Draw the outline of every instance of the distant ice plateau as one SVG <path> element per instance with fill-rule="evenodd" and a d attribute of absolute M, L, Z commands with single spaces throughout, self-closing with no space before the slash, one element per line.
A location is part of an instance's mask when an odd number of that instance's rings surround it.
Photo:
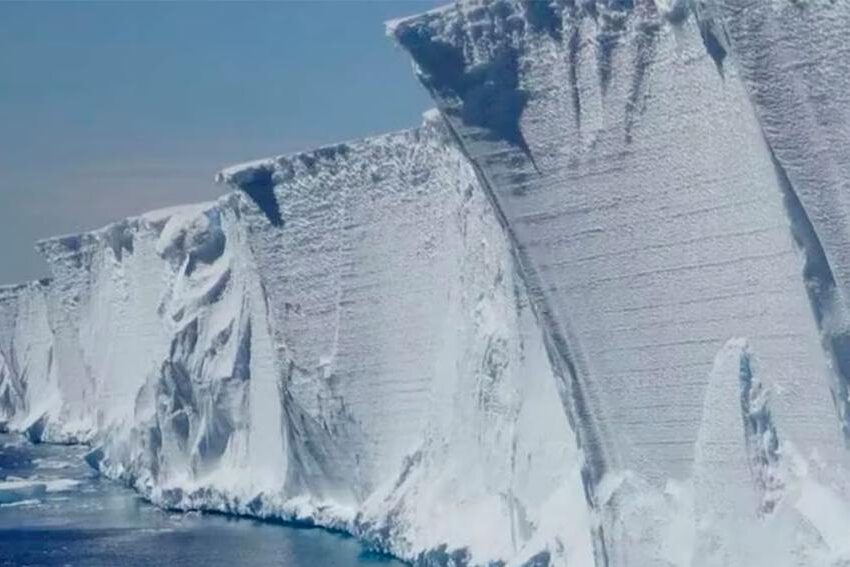
<path fill-rule="evenodd" d="M 217 179 L 235 190 L 210 202 L 148 213 L 89 232 L 38 242 L 53 274 L 48 280 L 0 288 L 0 425 L 39 442 L 87 443 L 90 464 L 162 506 L 279 518 L 346 530 L 376 549 L 423 566 L 630 567 L 836 567 L 850 565 L 850 41 L 850 3 L 825 0 L 463 0 L 454 5 L 389 23 L 387 32 L 413 59 L 415 72 L 438 106 L 419 128 L 226 168 Z M 41 489 L 6 483 L 5 493 Z"/>

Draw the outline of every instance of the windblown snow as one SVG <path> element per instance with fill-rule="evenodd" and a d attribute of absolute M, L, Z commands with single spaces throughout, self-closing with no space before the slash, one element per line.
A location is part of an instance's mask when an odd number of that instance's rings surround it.
<path fill-rule="evenodd" d="M 52 279 L 0 288 L 0 425 L 37 441 L 88 443 L 88 462 L 163 506 L 288 519 L 350 531 L 377 550 L 426 566 L 839 566 L 850 562 L 850 264 L 849 47 L 850 3 L 753 0 L 463 0 L 452 6 L 389 23 L 389 34 L 413 57 L 415 71 L 438 105 L 419 128 L 226 168 L 217 179 L 236 190 L 213 202 L 147 213 L 91 232 L 48 239 L 37 244 L 52 270 Z M 8 485 L 10 494 L 39 488 Z"/>

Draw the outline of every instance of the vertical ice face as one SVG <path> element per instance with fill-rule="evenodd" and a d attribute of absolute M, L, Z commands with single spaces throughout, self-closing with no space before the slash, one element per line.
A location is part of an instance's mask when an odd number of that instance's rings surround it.
<path fill-rule="evenodd" d="M 850 75 L 849 47 L 846 41 L 846 31 L 850 23 L 850 6 L 843 2 L 748 2 L 737 0 L 719 0 L 714 3 L 735 56 L 735 62 L 752 100 L 766 137 L 811 219 L 823 246 L 845 301 L 850 297 L 850 233 L 847 225 L 850 212 L 850 168 L 845 141 L 850 130 L 850 95 L 847 88 Z"/>
<path fill-rule="evenodd" d="M 199 486 L 222 486 L 221 490 L 257 490 L 278 486 L 284 465 L 280 413 L 275 399 L 277 390 L 262 294 L 239 215 L 240 197 L 233 194 L 216 202 L 159 211 L 125 220 L 90 233 L 48 240 L 39 244 L 54 273 L 54 285 L 49 288 L 50 314 L 60 365 L 61 410 L 51 421 L 50 438 L 86 439 L 96 447 L 89 459 L 105 473 L 125 479 L 156 500 L 177 506 Z"/>
<path fill-rule="evenodd" d="M 40 281 L 0 288 L 0 422 L 15 430 L 26 430 L 33 426 L 33 434 L 39 438 L 43 425 L 59 410 L 59 396 L 53 346 L 53 334 L 48 321 L 46 294 L 50 282 Z"/>
<path fill-rule="evenodd" d="M 846 141 L 850 128 L 850 96 L 847 89 L 850 75 L 849 48 L 846 41 L 846 32 L 850 23 L 850 6 L 845 2 L 744 2 L 724 0 L 716 2 L 715 11 L 723 25 L 739 70 L 768 142 L 781 168 L 788 191 L 795 196 L 797 216 L 808 228 L 803 238 L 809 260 L 807 275 L 827 351 L 832 352 L 839 381 L 839 401 L 845 435 L 850 435 L 848 391 L 850 387 L 850 320 L 847 313 L 850 294 L 850 163 Z"/>
<path fill-rule="evenodd" d="M 86 459 L 105 474 L 126 481 L 157 503 L 176 508 L 196 508 L 299 519 L 350 530 L 378 548 L 426 564 L 515 564 L 588 565 L 593 561 L 592 526 L 581 483 L 583 458 L 561 399 L 566 395 L 552 368 L 543 333 L 505 232 L 473 169 L 439 115 L 431 112 L 422 128 L 229 168 L 220 177 L 240 189 L 215 202 L 149 213 L 79 235 L 49 239 L 38 244 L 53 271 L 53 283 L 10 289 L 0 302 L 0 343 L 4 421 L 21 430 L 36 415 L 39 440 L 86 440 L 93 448 Z M 10 370 L 16 354 L 42 343 L 55 355 L 37 377 Z M 28 330 L 40 320 L 45 340 Z M 50 412 L 29 409 L 53 400 Z M 35 387 L 52 383 L 50 397 Z M 26 289 L 39 291 L 26 302 Z"/>
<path fill-rule="evenodd" d="M 0 342 L 0 386 L 0 420 L 6 425 L 11 418 L 26 411 L 25 396 L 25 386 L 21 378 L 16 359 L 15 329 L 18 317 L 18 311 L 19 297 L 23 289 L 22 285 L 15 285 L 0 288 Z"/>
<path fill-rule="evenodd" d="M 581 458 L 559 396 L 540 332 L 503 231 L 472 170 L 438 116 L 430 115 L 422 128 L 224 170 L 220 177 L 250 195 L 258 206 L 243 211 L 250 244 L 265 292 L 282 375 L 281 397 L 288 436 L 287 494 L 356 511 L 352 529 L 375 545 L 399 556 L 437 564 L 447 561 L 481 563 L 549 557 L 554 565 L 592 561 L 590 530 L 581 484 Z"/>
<path fill-rule="evenodd" d="M 558 388 L 524 284 L 517 274 L 506 237 L 482 191 L 474 183 L 456 204 L 457 239 L 452 278 L 446 281 L 447 298 L 442 343 L 439 350 L 427 424 L 420 447 L 405 459 L 399 478 L 370 496 L 358 521 L 358 532 L 399 556 L 417 558 L 422 564 L 453 562 L 477 565 L 505 559 L 511 564 L 590 565 L 593 559 L 590 528 L 581 482 L 581 459 L 571 427 L 561 405 Z"/>
<path fill-rule="evenodd" d="M 212 202 L 149 213 L 98 230 L 39 242 L 54 279 L 0 289 L 0 426 L 28 432 L 33 439 L 91 442 L 90 463 L 163 505 L 298 519 L 349 530 L 378 548 L 422 565 L 780 567 L 839 565 L 850 559 L 846 440 L 850 426 L 848 205 L 847 112 L 845 36 L 850 8 L 841 2 L 465 0 L 455 5 L 391 24 L 391 33 L 413 56 L 419 76 L 441 106 L 421 128 L 228 168 L 219 178 L 239 190 Z"/>
<path fill-rule="evenodd" d="M 715 353 L 732 337 L 747 336 L 774 388 L 772 418 L 785 439 L 835 467 L 846 467 L 846 452 L 833 398 L 843 396 L 830 353 L 822 348 L 817 314 L 811 310 L 811 270 L 804 275 L 807 248 L 784 176 L 788 171 L 767 125 L 763 135 L 764 111 L 750 101 L 754 71 L 739 70 L 728 51 L 749 37 L 740 21 L 730 44 L 724 28 L 733 17 L 733 2 L 697 3 L 692 15 L 683 3 L 470 1 L 391 24 L 392 35 L 411 53 L 421 80 L 434 96 L 463 149 L 475 165 L 506 227 L 570 396 L 568 402 L 586 455 L 590 505 L 613 509 L 598 539 L 605 544 L 605 564 L 665 565 L 661 543 L 650 538 L 612 541 L 610 535 L 622 527 L 622 499 L 597 487 L 607 472 L 616 477 L 625 471 L 661 491 L 669 481 L 690 477 L 698 429 L 705 410 L 702 400 Z M 824 9 L 803 18 L 813 28 L 819 24 L 817 53 L 839 38 L 844 8 Z M 766 2 L 743 12 L 739 19 L 761 29 L 783 21 L 766 14 L 784 3 Z M 811 92 L 806 107 L 826 113 L 844 99 Z M 811 221 L 840 228 L 843 214 L 838 206 Z M 847 237 L 838 231 L 833 246 L 821 238 L 828 259 L 846 249 Z M 776 129 L 811 150 L 789 119 Z M 768 92 L 778 81 L 784 60 L 777 60 L 775 77 L 761 87 Z M 833 69 L 811 56 L 815 74 Z M 757 47 L 773 54 L 767 31 Z M 782 18 L 807 7 L 787 5 Z M 816 78 L 790 79 L 798 86 L 808 81 L 814 90 Z M 753 69 L 760 67 L 758 51 L 751 49 Z M 640 532 L 637 515 L 631 530 Z"/>
<path fill-rule="evenodd" d="M 262 207 L 249 222 L 250 242 L 266 292 L 280 357 L 284 362 L 287 405 L 293 421 L 307 424 L 334 445 L 311 457 L 326 477 L 344 479 L 358 499 L 374 488 L 421 441 L 445 325 L 458 241 L 458 202 L 475 181 L 461 155 L 446 144 L 445 134 L 432 126 L 225 171 L 223 177 L 249 194 Z"/>
<path fill-rule="evenodd" d="M 285 473 L 283 437 L 273 359 L 261 292 L 240 216 L 240 197 L 232 194 L 211 205 L 169 218 L 160 231 L 155 249 L 170 274 L 156 309 L 169 336 L 168 347 L 137 397 L 132 463 L 132 475 L 153 497 L 170 505 L 190 505 L 199 490 L 216 490 L 237 495 L 278 488 Z"/>
<path fill-rule="evenodd" d="M 354 507 L 421 441 L 448 296 L 439 279 L 451 273 L 454 200 L 470 181 L 454 175 L 462 168 L 461 158 L 431 132 L 414 130 L 223 171 L 223 177 L 249 194 L 259 206 L 252 219 L 246 211 L 251 246 L 264 285 L 283 374 L 282 402 L 293 438 L 291 448 L 305 468 L 291 471 L 290 490 L 339 499 Z"/>
<path fill-rule="evenodd" d="M 124 424 L 132 413 L 136 395 L 156 362 L 164 357 L 167 340 L 156 306 L 167 280 L 166 265 L 155 251 L 159 231 L 172 212 L 156 213 L 115 223 L 97 231 L 45 240 L 38 243 L 38 248 L 45 257 L 53 274 L 53 284 L 48 288 L 49 314 L 55 337 L 56 357 L 61 362 L 60 387 L 62 394 L 62 430 L 71 438 L 86 439 L 115 425 Z"/>

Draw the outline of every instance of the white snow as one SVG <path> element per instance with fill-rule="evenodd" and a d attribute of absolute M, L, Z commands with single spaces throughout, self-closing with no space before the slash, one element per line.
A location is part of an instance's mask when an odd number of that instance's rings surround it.
<path fill-rule="evenodd" d="M 850 3 L 747 2 L 561 3 L 468 0 L 388 25 L 439 105 L 420 128 L 237 165 L 216 177 L 237 190 L 213 202 L 151 212 L 81 234 L 39 242 L 53 280 L 0 288 L 0 424 L 36 440 L 88 442 L 88 462 L 163 506 L 284 518 L 347 530 L 376 548 L 422 565 L 654 567 L 831 567 L 850 561 L 850 491 L 846 442 L 850 428 L 850 328 L 846 150 L 848 101 L 844 83 Z M 0 484 L 0 503 L 17 505 L 72 487 L 68 482 L 8 479 Z"/>

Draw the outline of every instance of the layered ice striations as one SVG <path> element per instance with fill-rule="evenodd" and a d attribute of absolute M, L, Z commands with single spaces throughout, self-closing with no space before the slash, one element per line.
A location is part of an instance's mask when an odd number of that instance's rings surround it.
<path fill-rule="evenodd" d="M 771 388 L 771 421 L 784 445 L 803 447 L 828 469 L 845 470 L 846 362 L 842 260 L 847 244 L 840 136 L 847 136 L 845 94 L 830 92 L 841 80 L 846 4 L 783 2 L 470 2 L 392 23 L 389 32 L 413 57 L 418 75 L 435 99 L 508 229 L 568 396 L 565 406 L 573 418 L 585 457 L 589 505 L 603 514 L 596 535 L 597 565 L 667 565 L 672 561 L 664 530 L 644 530 L 643 500 L 649 492 L 665 493 L 671 481 L 690 482 L 700 426 L 712 410 L 702 405 L 715 354 L 731 337 L 746 337 Z M 789 552 L 778 564 L 801 564 Z M 493 118 L 487 112 L 494 108 L 510 109 Z M 733 463 L 712 463 L 721 471 Z M 700 554 L 686 561 L 710 561 Z M 836 489 L 846 497 L 845 480 Z"/>
<path fill-rule="evenodd" d="M 264 285 L 280 368 L 284 422 L 289 434 L 289 460 L 299 462 L 285 484 L 292 493 L 345 505 L 352 514 L 349 528 L 381 550 L 426 564 L 486 564 L 494 560 L 530 558 L 544 551 L 559 561 L 590 560 L 589 522 L 580 484 L 580 460 L 570 425 L 559 404 L 557 386 L 507 240 L 466 159 L 454 145 L 440 116 L 431 114 L 422 128 L 228 169 L 220 178 L 246 191 L 259 206 L 247 215 L 252 251 Z"/>
<path fill-rule="evenodd" d="M 153 212 L 92 231 L 37 243 L 51 268 L 52 280 L 0 288 L 0 428 L 26 432 L 33 441 L 87 442 L 89 463 L 163 506 L 281 518 L 348 530 L 376 549 L 427 566 L 834 566 L 850 560 L 847 442 L 850 425 L 850 317 L 847 158 L 846 32 L 850 4 L 835 2 L 764 1 L 467 0 L 390 24 L 390 33 L 413 57 L 418 75 L 439 106 L 419 128 L 225 168 L 218 180 L 236 190 L 214 202 Z"/>

